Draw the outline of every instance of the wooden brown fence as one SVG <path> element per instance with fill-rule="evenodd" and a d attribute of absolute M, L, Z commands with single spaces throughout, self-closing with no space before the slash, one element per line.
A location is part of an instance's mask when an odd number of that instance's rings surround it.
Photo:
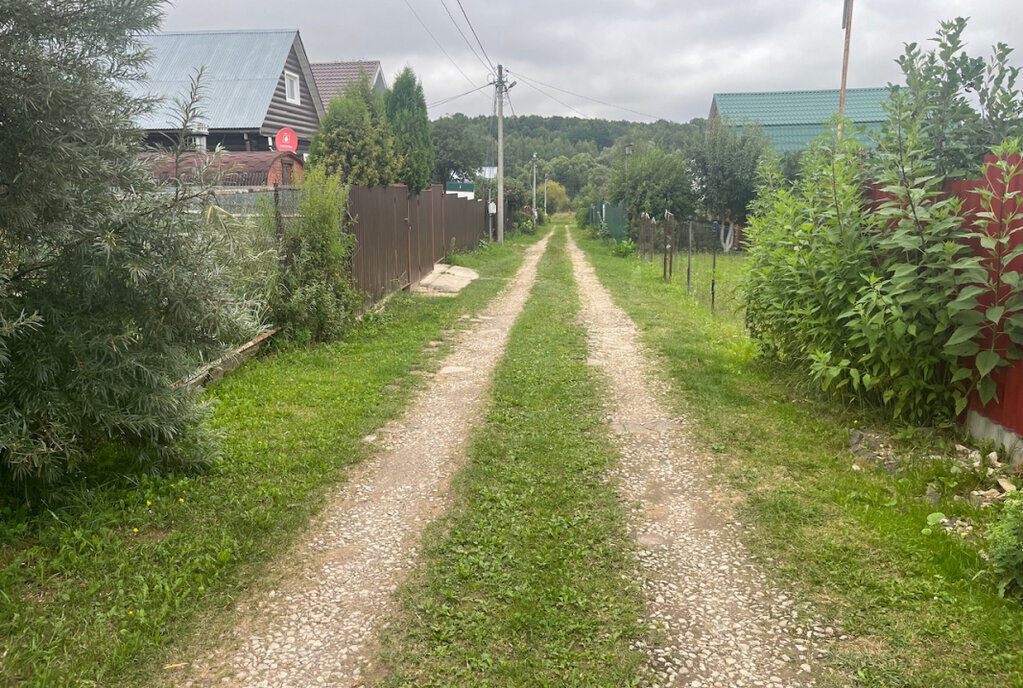
<path fill-rule="evenodd" d="M 435 264 L 445 258 L 451 249 L 468 250 L 475 248 L 485 235 L 485 209 L 482 201 L 464 199 L 445 193 L 441 185 L 435 185 L 419 194 L 410 194 L 404 185 L 385 187 L 352 187 L 349 199 L 349 213 L 354 219 L 352 231 L 356 238 L 353 273 L 357 287 L 376 300 L 394 291 L 414 285 L 431 272 Z"/>
<path fill-rule="evenodd" d="M 368 302 L 376 301 L 390 293 L 416 284 L 431 271 L 436 263 L 442 261 L 451 249 L 473 250 L 486 235 L 485 205 L 482 201 L 463 199 L 444 192 L 443 186 L 435 185 L 419 194 L 411 194 L 403 184 L 386 187 L 354 187 L 350 189 L 348 212 L 354 220 L 351 230 L 356 239 L 353 261 L 353 275 L 357 287 L 366 293 Z M 287 223 L 297 216 L 300 187 L 222 189 L 215 192 L 216 204 L 236 215 L 253 216 L 260 214 L 264 205 L 275 213 L 278 223 Z"/>

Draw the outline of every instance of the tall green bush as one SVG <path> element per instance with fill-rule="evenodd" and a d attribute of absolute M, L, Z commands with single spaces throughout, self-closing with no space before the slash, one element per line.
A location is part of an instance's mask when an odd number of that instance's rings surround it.
<path fill-rule="evenodd" d="M 0 110 L 0 478 L 5 482 L 44 482 L 95 464 L 96 448 L 113 443 L 147 469 L 206 459 L 197 422 L 202 413 L 191 391 L 172 385 L 202 361 L 219 355 L 232 343 L 253 334 L 258 324 L 251 309 L 240 302 L 224 279 L 202 193 L 166 193 L 139 157 L 141 138 L 133 123 L 151 104 L 131 96 L 124 84 L 143 76 L 146 56 L 136 37 L 157 29 L 163 3 L 153 0 L 131 2 L 54 0 L 7 4 L 1 31 L 0 88 L 4 102 Z"/>
<path fill-rule="evenodd" d="M 313 167 L 306 174 L 302 182 L 297 218 L 286 224 L 280 244 L 280 271 L 272 300 L 273 321 L 293 338 L 318 342 L 332 341 L 341 336 L 354 319 L 361 304 L 352 282 L 351 265 L 354 236 L 346 231 L 348 188 L 342 182 L 340 175 L 329 175 L 322 167 Z"/>
<path fill-rule="evenodd" d="M 908 87 L 893 87 L 886 121 L 870 154 L 851 142 L 827 135 L 802 157 L 800 175 L 789 184 L 775 162 L 762 167 L 759 194 L 748 230 L 750 258 L 746 283 L 750 328 L 766 352 L 803 369 L 823 387 L 888 409 L 892 416 L 911 423 L 949 420 L 963 410 L 970 393 L 977 389 L 985 402 L 995 396 L 992 371 L 1023 355 L 1023 276 L 1008 268 L 1023 249 L 1014 249 L 1012 224 L 1020 213 L 1008 181 L 1019 175 L 1018 142 L 995 147 L 995 176 L 1005 182 L 980 190 L 985 209 L 973 228 L 961 216 L 961 201 L 942 192 L 949 172 L 978 174 L 989 136 L 1020 132 L 1021 120 L 1012 118 L 1023 106 L 1019 91 L 1014 88 L 1017 72 L 1006 66 L 1009 48 L 996 46 L 991 63 L 966 56 L 961 38 L 965 19 L 941 24 L 934 51 L 924 52 L 911 43 L 901 60 Z M 965 90 L 983 82 L 980 113 L 971 109 Z"/>

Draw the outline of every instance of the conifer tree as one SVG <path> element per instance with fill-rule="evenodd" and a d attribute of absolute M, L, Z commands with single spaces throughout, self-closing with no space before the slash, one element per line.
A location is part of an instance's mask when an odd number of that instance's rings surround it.
<path fill-rule="evenodd" d="M 394 144 L 398 167 L 396 181 L 407 185 L 412 192 L 419 192 L 428 186 L 434 163 L 434 150 L 425 98 L 422 86 L 410 67 L 406 67 L 396 79 L 386 98 L 386 111 L 394 136 Z"/>
<path fill-rule="evenodd" d="M 129 83 L 142 77 L 147 59 L 138 37 L 157 28 L 163 3 L 156 0 L 17 0 L 0 0 L 0 255 L 0 483 L 47 481 L 84 466 L 102 445 L 115 445 L 150 468 L 203 457 L 196 432 L 199 409 L 191 393 L 171 384 L 255 328 L 251 312 L 231 296 L 215 257 L 201 194 L 166 191 L 140 159 L 141 136 L 133 121 L 152 104 L 132 96 Z"/>

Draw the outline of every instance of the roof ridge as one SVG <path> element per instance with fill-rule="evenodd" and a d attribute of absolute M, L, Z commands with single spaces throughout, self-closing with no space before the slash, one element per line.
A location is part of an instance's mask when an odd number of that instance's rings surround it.
<path fill-rule="evenodd" d="M 725 95 L 763 95 L 786 94 L 810 94 L 833 93 L 837 94 L 842 90 L 836 87 L 831 89 L 809 89 L 787 90 L 757 91 L 747 91 L 717 92 L 713 94 L 714 96 Z M 888 86 L 882 86 L 880 87 L 868 87 L 846 88 L 847 92 L 885 91 L 889 90 Z"/>
<path fill-rule="evenodd" d="M 232 29 L 228 30 L 220 29 L 206 29 L 154 32 L 141 35 L 150 36 L 188 35 L 203 34 L 248 34 L 271 33 L 298 33 L 300 29 L 294 28 L 279 28 L 277 29 Z"/>

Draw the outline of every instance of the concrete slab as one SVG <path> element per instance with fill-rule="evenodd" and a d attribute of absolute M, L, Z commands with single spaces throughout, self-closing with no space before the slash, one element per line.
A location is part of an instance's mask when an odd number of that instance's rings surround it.
<path fill-rule="evenodd" d="M 431 273 L 421 280 L 419 284 L 414 287 L 413 292 L 430 295 L 451 296 L 458 293 L 473 281 L 479 278 L 479 274 L 475 271 L 465 267 L 442 264 L 438 264 Z"/>

